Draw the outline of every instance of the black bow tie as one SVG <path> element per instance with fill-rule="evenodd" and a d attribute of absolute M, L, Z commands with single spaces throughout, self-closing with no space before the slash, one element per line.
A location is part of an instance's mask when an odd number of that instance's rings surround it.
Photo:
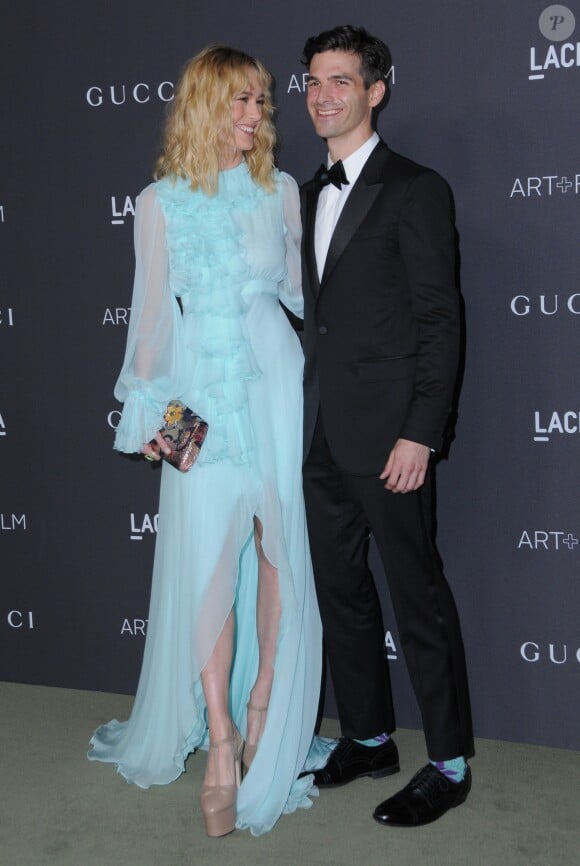
<path fill-rule="evenodd" d="M 331 183 L 340 190 L 343 185 L 349 185 L 342 161 L 338 160 L 328 169 L 323 163 L 317 171 L 314 177 L 314 180 L 321 188 Z"/>

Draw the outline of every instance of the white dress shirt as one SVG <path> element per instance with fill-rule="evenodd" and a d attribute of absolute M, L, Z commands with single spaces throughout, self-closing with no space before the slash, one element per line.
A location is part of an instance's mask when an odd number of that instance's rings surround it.
<path fill-rule="evenodd" d="M 323 187 L 319 195 L 317 206 L 315 225 L 315 253 L 318 275 L 321 280 L 332 236 L 345 203 L 367 160 L 379 141 L 379 135 L 374 131 L 370 138 L 352 154 L 342 161 L 347 179 L 350 182 L 339 189 L 331 183 Z M 332 163 L 329 155 L 326 167 L 331 168 Z"/>

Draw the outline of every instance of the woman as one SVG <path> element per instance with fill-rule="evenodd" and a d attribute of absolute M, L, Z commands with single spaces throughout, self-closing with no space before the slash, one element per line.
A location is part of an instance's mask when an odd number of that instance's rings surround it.
<path fill-rule="evenodd" d="M 121 774 L 142 787 L 170 782 L 182 773 L 187 755 L 199 746 L 210 746 L 201 803 L 208 834 L 215 837 L 248 826 L 255 835 L 269 830 L 282 812 L 310 805 L 311 775 L 298 780 L 312 738 L 319 692 L 321 628 L 314 593 L 301 488 L 302 436 L 302 350 L 278 300 L 300 316 L 299 205 L 296 182 L 275 169 L 270 76 L 260 62 L 236 50 L 214 44 L 188 62 L 178 85 L 154 182 L 139 195 L 135 217 L 136 273 L 126 357 L 114 394 L 125 404 L 114 447 L 157 459 L 164 442 L 159 433 L 168 401 L 179 399 L 208 422 L 208 433 L 196 464 L 185 474 L 163 465 L 149 625 L 142 670 L 132 714 L 127 723 L 111 722 L 96 731 L 88 758 L 116 763 Z M 246 770 L 240 787 L 240 761 Z"/>

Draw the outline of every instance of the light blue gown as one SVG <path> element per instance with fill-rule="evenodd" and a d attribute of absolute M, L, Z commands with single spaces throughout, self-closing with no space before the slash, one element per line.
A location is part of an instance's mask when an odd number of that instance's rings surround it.
<path fill-rule="evenodd" d="M 282 813 L 311 805 L 312 776 L 296 779 L 306 761 L 313 732 L 319 695 L 321 660 L 321 627 L 315 597 L 302 494 L 302 350 L 278 300 L 300 316 L 302 309 L 299 251 L 300 227 L 298 188 L 290 176 L 276 172 L 276 189 L 272 194 L 257 186 L 244 163 L 220 174 L 216 196 L 192 191 L 187 181 L 164 179 L 147 187 L 138 198 L 135 218 L 136 272 L 126 357 L 114 394 L 125 404 L 114 447 L 134 453 L 160 429 L 166 402 L 177 397 L 208 421 L 209 430 L 198 461 L 187 474 L 163 465 L 149 622 L 142 669 L 132 713 L 127 722 L 112 721 L 94 733 L 88 758 L 115 763 L 125 779 L 142 787 L 173 782 L 184 770 L 185 758 L 198 747 L 208 747 L 205 708 L 200 676 L 232 607 L 236 617 L 236 644 L 231 680 L 231 712 L 242 735 L 246 727 L 246 705 L 259 667 L 256 620 L 257 558 L 253 541 L 253 515 L 263 523 L 263 552 L 278 571 L 282 607 L 272 692 L 265 729 L 253 763 L 238 792 L 237 826 L 258 834 L 269 831 Z"/>

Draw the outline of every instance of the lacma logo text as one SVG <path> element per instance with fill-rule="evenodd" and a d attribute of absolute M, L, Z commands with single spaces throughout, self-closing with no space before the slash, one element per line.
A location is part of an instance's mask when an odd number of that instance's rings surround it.
<path fill-rule="evenodd" d="M 116 225 L 121 225 L 125 223 L 125 218 L 129 215 L 133 217 L 135 216 L 135 202 L 130 195 L 125 195 L 123 199 L 122 195 L 118 201 L 116 196 L 111 196 L 111 211 L 112 213 L 111 224 Z"/>
<path fill-rule="evenodd" d="M 534 414 L 534 441 L 539 442 L 549 442 L 551 434 L 576 434 L 580 433 L 580 412 L 576 410 L 560 413 L 556 411 L 547 414 L 537 410 Z"/>
<path fill-rule="evenodd" d="M 136 541 L 144 540 L 143 539 L 145 535 L 153 535 L 157 533 L 158 529 L 158 514 L 154 514 L 152 518 L 148 513 L 144 514 L 142 518 L 137 518 L 135 513 L 130 513 L 130 520 L 131 530 L 130 539 Z"/>
<path fill-rule="evenodd" d="M 538 26 L 541 34 L 551 44 L 530 47 L 529 80 L 543 80 L 548 74 L 561 70 L 567 70 L 580 67 L 580 43 L 569 41 L 575 29 L 576 23 L 574 14 L 568 7 L 558 4 L 554 4 L 545 8 L 539 16 Z"/>

